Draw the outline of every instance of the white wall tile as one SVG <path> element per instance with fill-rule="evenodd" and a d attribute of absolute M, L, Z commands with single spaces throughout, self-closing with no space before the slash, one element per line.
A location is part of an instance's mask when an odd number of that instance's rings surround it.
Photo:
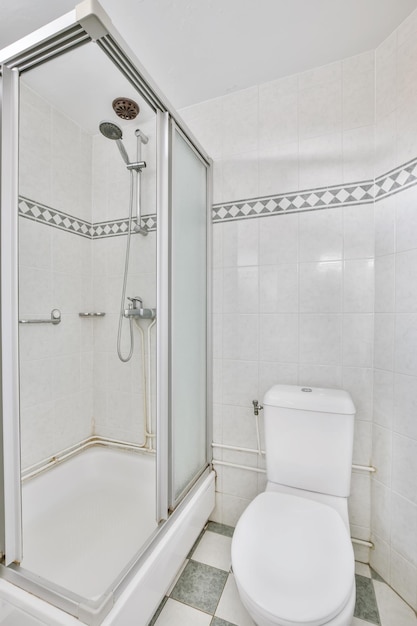
<path fill-rule="evenodd" d="M 415 208 L 417 196 L 415 187 L 401 192 L 396 198 L 396 218 L 395 229 L 392 229 L 396 236 L 396 247 L 399 252 L 417 248 L 417 221 Z"/>
<path fill-rule="evenodd" d="M 343 231 L 344 259 L 362 259 L 374 257 L 374 205 L 360 205 L 358 206 L 345 207 L 343 210 Z"/>
<path fill-rule="evenodd" d="M 417 93 L 413 92 L 412 97 L 408 97 L 404 103 L 399 106 L 396 111 L 396 132 L 397 136 L 396 149 L 396 157 L 399 164 L 405 163 L 415 158 L 415 144 L 417 137 L 417 117 L 415 109 L 417 101 Z M 410 84 L 415 91 L 415 78 L 410 79 Z"/>
<path fill-rule="evenodd" d="M 26 268 L 19 274 L 19 315 L 23 317 L 29 316 L 50 317 L 50 311 L 57 306 L 54 303 L 52 288 L 52 272 L 46 269 L 40 269 Z"/>
<path fill-rule="evenodd" d="M 343 78 L 343 125 L 345 129 L 356 128 L 373 124 L 374 118 L 375 78 L 375 65 L 374 52 L 370 51 L 344 60 L 342 64 Z"/>
<path fill-rule="evenodd" d="M 343 182 L 350 183 L 357 181 L 369 180 L 373 178 L 375 169 L 374 165 L 375 145 L 375 129 L 373 125 L 343 131 Z"/>
<path fill-rule="evenodd" d="M 281 193 L 292 192 L 299 188 L 299 146 L 297 140 L 292 142 L 275 144 L 270 147 L 263 149 L 259 154 L 259 196 Z"/>
<path fill-rule="evenodd" d="M 379 201 L 375 205 L 375 255 L 378 256 L 395 253 L 395 207 L 398 196 L 394 195 Z"/>
<path fill-rule="evenodd" d="M 373 388 L 374 392 L 373 397 L 373 418 L 375 423 L 386 428 L 392 428 L 394 413 L 394 375 L 392 371 L 387 371 L 376 369 L 374 371 L 374 379 Z"/>
<path fill-rule="evenodd" d="M 342 357 L 344 366 L 371 367 L 372 367 L 373 361 L 374 320 L 372 314 L 348 314 L 343 316 L 343 353 Z"/>
<path fill-rule="evenodd" d="M 342 263 L 338 261 L 331 262 L 305 263 L 300 263 L 300 313 L 337 313 L 341 312 L 342 302 Z"/>
<path fill-rule="evenodd" d="M 298 260 L 299 238 L 299 215 L 289 214 L 262 219 L 260 219 L 259 241 L 260 265 L 291 263 L 296 263 Z M 309 260 L 318 260 L 316 259 L 306 259 Z"/>
<path fill-rule="evenodd" d="M 249 152 L 258 148 L 258 87 L 252 87 L 228 95 L 223 98 L 223 119 L 228 121 L 224 122 L 223 131 L 223 136 L 222 153 L 223 159 L 230 156 Z"/>
<path fill-rule="evenodd" d="M 258 151 L 253 151 L 230 156 L 222 160 L 222 172 L 223 202 L 232 201 L 239 199 L 253 198 L 259 196 L 259 176 Z"/>
<path fill-rule="evenodd" d="M 259 387 L 258 392 L 259 396 L 259 400 L 262 404 L 262 399 L 267 391 L 273 386 L 277 384 L 290 384 L 295 385 L 298 381 L 298 365 L 289 363 L 282 364 L 282 363 L 267 362 L 259 361 Z"/>
<path fill-rule="evenodd" d="M 343 215 L 342 210 L 336 209 L 305 213 L 300 217 L 300 261 L 304 262 L 341 260 L 343 256 Z"/>
<path fill-rule="evenodd" d="M 395 255 L 388 255 L 375 258 L 375 312 L 380 313 L 393 313 L 395 310 Z"/>
<path fill-rule="evenodd" d="M 390 581 L 390 547 L 389 543 L 382 540 L 373 530 L 372 535 L 372 540 L 374 544 L 374 549 L 370 551 L 370 564 L 388 584 Z"/>
<path fill-rule="evenodd" d="M 198 139 L 212 158 L 215 159 L 221 158 L 222 153 L 224 116 L 223 115 L 223 98 L 214 98 L 209 101 L 203 102 L 181 110 L 181 114 L 193 133 Z"/>
<path fill-rule="evenodd" d="M 303 139 L 339 132 L 341 131 L 342 123 L 342 85 L 340 69 L 337 77 L 330 81 L 322 82 L 316 82 L 310 86 L 304 86 L 300 80 L 298 111 L 299 137 Z"/>
<path fill-rule="evenodd" d="M 259 239 L 258 235 L 259 219 L 253 220 L 242 220 L 234 221 L 224 224 L 223 229 L 223 263 L 224 267 L 251 266 L 258 265 L 259 261 Z"/>
<path fill-rule="evenodd" d="M 413 503 L 392 491 L 392 506 L 391 510 L 392 520 L 391 545 L 394 550 L 409 561 L 415 566 L 417 565 L 417 506 Z"/>
<path fill-rule="evenodd" d="M 343 306 L 344 312 L 355 313 L 369 313 L 374 311 L 374 263 L 373 259 L 366 259 L 364 260 L 353 260 L 345 261 L 344 266 Z"/>
<path fill-rule="evenodd" d="M 51 254 L 52 246 L 52 234 L 55 229 L 47 228 L 43 225 L 33 221 L 19 217 L 19 268 L 28 267 L 47 270 L 52 269 L 52 258 Z"/>
<path fill-rule="evenodd" d="M 223 345 L 222 354 L 223 358 L 231 360 L 254 360 L 258 359 L 259 349 L 259 322 L 258 315 L 225 314 L 223 317 Z"/>
<path fill-rule="evenodd" d="M 298 324 L 298 316 L 293 314 L 261 314 L 260 319 L 259 352 L 259 357 L 261 361 L 283 362 L 294 363 L 298 361 L 298 337 L 299 333 Z"/>
<path fill-rule="evenodd" d="M 340 315 L 332 314 L 302 314 L 300 318 L 300 363 L 305 364 L 332 365 L 339 365 L 341 356 L 341 341 L 342 319 Z"/>
<path fill-rule="evenodd" d="M 222 378 L 223 390 L 223 403 L 226 404 L 250 407 L 253 399 L 257 397 L 258 385 L 257 386 L 258 376 L 258 361 L 253 361 L 223 360 Z"/>
<path fill-rule="evenodd" d="M 394 344 L 395 316 L 392 314 L 385 314 L 375 313 L 375 320 L 374 361 L 374 366 L 378 369 L 392 371 L 394 367 Z"/>
<path fill-rule="evenodd" d="M 371 420 L 372 414 L 372 383 L 373 373 L 370 368 L 350 367 L 343 367 L 343 388 L 350 392 L 356 408 L 356 418 L 364 420 Z"/>
<path fill-rule="evenodd" d="M 371 487 L 372 511 L 372 526 L 375 533 L 382 539 L 387 542 L 390 542 L 391 526 L 391 489 L 378 480 L 372 480 Z"/>
<path fill-rule="evenodd" d="M 361 526 L 368 529 L 370 525 L 370 510 L 369 506 L 370 496 L 370 476 L 361 473 L 353 471 L 351 479 L 351 494 L 348 501 L 349 517 L 351 525 Z"/>
<path fill-rule="evenodd" d="M 396 589 L 401 590 L 401 594 L 405 601 L 413 607 L 417 605 L 417 568 L 406 559 L 392 550 L 391 553 L 391 584 Z"/>
<path fill-rule="evenodd" d="M 417 440 L 417 422 L 415 418 L 417 411 L 417 404 L 416 389 L 417 381 L 414 376 L 407 376 L 400 374 L 396 374 L 394 381 L 394 430 L 399 433 Z"/>
<path fill-rule="evenodd" d="M 417 441 L 394 433 L 393 438 L 392 463 L 392 489 L 399 494 L 417 504 L 417 484 L 415 478 L 417 474 Z"/>
<path fill-rule="evenodd" d="M 417 48 L 415 37 L 411 36 L 402 39 L 401 44 L 397 43 L 397 48 L 396 53 L 397 59 L 397 103 L 400 105 L 411 100 L 415 94 L 416 88 L 415 82 L 416 78 Z"/>
<path fill-rule="evenodd" d="M 342 388 L 343 385 L 342 380 L 342 367 L 338 366 L 312 365 L 305 365 L 301 364 L 299 367 L 298 384 L 302 386 L 320 387 L 327 388 Z"/>
<path fill-rule="evenodd" d="M 393 162 L 397 163 L 396 145 L 397 137 L 397 111 L 394 110 L 384 116 L 377 119 L 375 131 L 375 173 L 377 176 L 386 173 L 392 169 Z"/>
<path fill-rule="evenodd" d="M 239 447 L 248 448 L 256 448 L 256 425 L 251 400 L 247 406 L 223 406 L 222 419 L 222 443 Z M 254 395 L 252 399 L 257 399 Z"/>
<path fill-rule="evenodd" d="M 417 271 L 417 248 L 404 252 L 397 253 L 395 263 L 395 282 L 396 310 L 400 313 L 413 313 L 417 312 L 417 287 L 415 279 Z"/>
<path fill-rule="evenodd" d="M 262 266 L 259 268 L 260 290 L 260 313 L 275 313 L 298 312 L 299 303 L 298 264 L 285 264 L 274 266 Z"/>
<path fill-rule="evenodd" d="M 417 344 L 417 314 L 398 314 L 396 318 L 395 335 L 395 368 L 397 372 L 414 376 L 417 376 L 417 354 L 415 347 Z"/>
<path fill-rule="evenodd" d="M 228 268 L 223 271 L 223 309 L 224 313 L 257 313 L 259 309 L 258 293 L 259 275 L 258 267 L 242 267 L 238 268 Z"/>
<path fill-rule="evenodd" d="M 369 421 L 365 421 L 355 418 L 354 439 L 353 454 L 353 458 L 352 460 L 353 464 L 366 465 L 364 466 L 370 465 L 372 456 L 372 423 Z"/>
<path fill-rule="evenodd" d="M 259 85 L 259 147 L 262 153 L 266 150 L 278 144 L 293 142 L 298 140 L 298 79 L 296 75 L 291 77 L 280 79 Z"/>
<path fill-rule="evenodd" d="M 373 464 L 376 468 L 378 473 L 378 480 L 386 486 L 391 488 L 392 462 L 392 432 L 375 424 L 373 425 Z"/>
<path fill-rule="evenodd" d="M 378 119 L 394 110 L 396 103 L 397 70 L 396 65 L 396 51 L 397 35 L 395 31 L 390 36 L 386 38 L 382 44 L 376 48 L 376 82 L 375 86 L 376 98 L 376 113 Z"/>
<path fill-rule="evenodd" d="M 343 143 L 342 132 L 334 132 L 330 134 L 320 134 L 319 136 L 300 139 L 299 146 L 299 185 L 300 189 L 309 189 L 336 184 L 340 184 L 343 178 Z"/>

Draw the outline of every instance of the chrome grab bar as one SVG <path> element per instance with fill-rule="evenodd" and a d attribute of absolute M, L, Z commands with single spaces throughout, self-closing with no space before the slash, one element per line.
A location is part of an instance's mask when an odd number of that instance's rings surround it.
<path fill-rule="evenodd" d="M 61 311 L 58 309 L 54 309 L 51 311 L 51 315 L 50 319 L 19 319 L 19 323 L 22 324 L 43 324 L 50 323 L 54 325 L 60 324 L 61 320 Z"/>

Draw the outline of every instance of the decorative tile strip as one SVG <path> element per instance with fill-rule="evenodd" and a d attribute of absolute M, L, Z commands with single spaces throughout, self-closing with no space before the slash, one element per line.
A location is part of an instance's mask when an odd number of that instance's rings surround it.
<path fill-rule="evenodd" d="M 417 158 L 406 163 L 377 178 L 359 182 L 325 187 L 278 195 L 256 198 L 234 202 L 215 204 L 213 208 L 213 222 L 224 222 L 239 219 L 243 219 L 288 213 L 310 211 L 320 209 L 371 203 L 408 188 L 417 184 Z"/>
<path fill-rule="evenodd" d="M 58 229 L 68 231 L 81 236 L 93 239 L 123 235 L 127 233 L 128 229 L 129 219 L 124 219 L 94 223 L 88 222 L 42 204 L 20 196 L 18 207 L 20 216 L 35 221 L 49 225 Z M 142 216 L 141 226 L 147 228 L 150 233 L 156 230 L 157 218 L 156 214 Z"/>
<path fill-rule="evenodd" d="M 375 199 L 378 200 L 403 190 L 416 184 L 417 184 L 417 159 L 413 159 L 404 165 L 400 166 L 381 176 L 376 178 L 375 183 Z"/>
<path fill-rule="evenodd" d="M 19 215 L 28 219 L 50 225 L 61 230 L 65 230 L 84 237 L 91 238 L 92 234 L 91 223 L 51 208 L 23 197 L 19 197 L 19 201 L 18 205 L 19 211 Z"/>
<path fill-rule="evenodd" d="M 221 203 L 213 205 L 212 218 L 214 223 L 274 215 L 371 203 L 404 190 L 417 184 L 417 158 L 416 158 L 372 180 L 299 191 L 226 203 Z M 19 197 L 19 214 L 23 217 L 36 221 L 89 238 L 103 238 L 124 235 L 128 230 L 128 219 L 91 223 L 25 198 Z M 156 214 L 142 216 L 142 225 L 151 232 L 156 230 L 157 222 Z"/>
<path fill-rule="evenodd" d="M 127 219 L 120 220 L 94 223 L 92 225 L 92 238 L 102 238 L 123 235 L 127 233 L 129 225 L 129 220 Z M 141 222 L 141 226 L 145 228 L 150 232 L 156 231 L 157 218 L 156 213 L 152 215 L 148 215 L 142 216 Z"/>

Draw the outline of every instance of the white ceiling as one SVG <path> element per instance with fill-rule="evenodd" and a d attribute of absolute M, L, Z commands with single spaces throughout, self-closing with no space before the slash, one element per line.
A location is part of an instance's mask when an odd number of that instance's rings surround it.
<path fill-rule="evenodd" d="M 233 91 L 302 71 L 373 49 L 403 21 L 417 6 L 417 0 L 101 0 L 102 5 L 123 37 L 173 105 L 179 108 Z M 0 49 L 73 8 L 77 0 L 0 0 Z"/>

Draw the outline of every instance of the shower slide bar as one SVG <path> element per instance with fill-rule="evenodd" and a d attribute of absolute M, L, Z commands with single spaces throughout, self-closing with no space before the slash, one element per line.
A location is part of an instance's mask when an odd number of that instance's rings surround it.
<path fill-rule="evenodd" d="M 19 319 L 19 324 L 47 324 L 49 323 L 55 325 L 59 324 L 61 321 L 61 311 L 58 309 L 54 309 L 51 311 L 51 315 L 50 319 Z"/>

